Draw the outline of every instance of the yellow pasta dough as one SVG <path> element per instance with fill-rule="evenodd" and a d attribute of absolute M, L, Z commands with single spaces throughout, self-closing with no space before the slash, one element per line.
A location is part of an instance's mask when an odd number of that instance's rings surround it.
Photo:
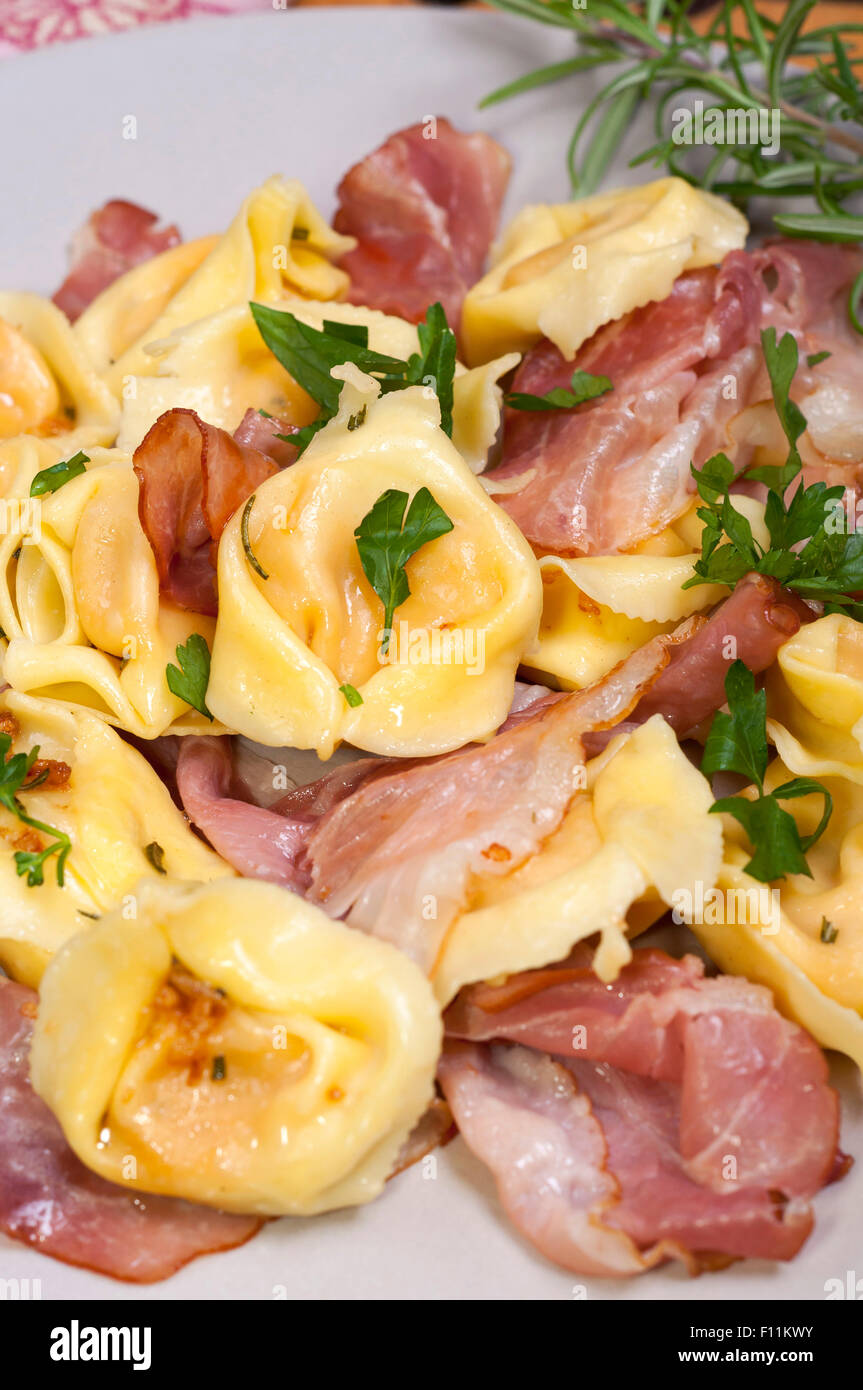
<path fill-rule="evenodd" d="M 19 849 L 35 850 L 50 843 L 48 836 L 27 828 L 10 811 L 0 807 L 0 891 L 4 903 L 0 927 L 0 965 L 16 978 L 35 986 L 52 954 L 70 937 L 92 925 L 92 919 L 117 906 L 144 875 L 206 881 L 233 874 L 231 868 L 193 833 L 161 780 L 144 758 L 103 721 L 84 711 L 72 711 L 56 701 L 37 700 L 8 689 L 0 697 L 0 722 L 12 735 L 11 753 L 28 752 L 38 745 L 40 757 L 67 765 L 71 775 L 62 785 L 45 785 L 19 795 L 28 815 L 69 836 L 72 845 L 59 886 L 53 858 L 45 861 L 42 884 L 32 886 L 17 872 L 14 854 Z"/>
<path fill-rule="evenodd" d="M 729 250 L 743 248 L 748 230 L 746 219 L 723 199 L 696 189 L 682 179 L 671 177 L 558 205 L 524 207 L 506 230 L 494 253 L 491 270 L 468 293 L 463 307 L 462 338 L 468 362 L 473 365 L 508 351 L 525 351 L 543 336 L 548 337 L 568 360 L 599 327 L 651 301 L 665 299 L 681 272 L 719 262 Z"/>
<path fill-rule="evenodd" d="M 405 1138 L 433 1098 L 435 1069 L 441 1042 L 441 1020 L 429 984 L 415 965 L 394 948 L 336 922 L 286 889 L 259 882 L 235 879 L 201 887 L 145 881 L 135 891 L 135 915 L 116 912 L 70 943 L 54 960 L 43 978 L 31 1056 L 34 1087 L 58 1117 L 70 1144 L 82 1160 L 105 1177 L 140 1190 L 172 1194 L 228 1210 L 274 1215 L 307 1214 L 364 1203 L 379 1193 Z"/>
<path fill-rule="evenodd" d="M 338 415 L 314 439 L 299 462 L 260 486 L 252 506 L 230 520 L 219 546 L 220 607 L 212 653 L 208 706 L 224 724 L 264 744 L 314 748 L 326 758 L 341 740 L 378 753 L 415 756 L 439 753 L 489 735 L 504 721 L 511 702 L 516 665 L 537 630 L 541 586 L 535 557 L 515 526 L 488 497 L 439 426 L 438 403 L 419 386 L 378 398 L 379 384 L 346 365 Z M 387 489 L 413 494 L 425 486 L 453 523 L 453 530 L 421 548 L 407 566 L 411 595 L 397 608 L 388 650 L 383 625 L 384 609 L 365 576 L 354 537 L 357 526 Z M 341 686 L 354 686 L 362 702 L 349 704 Z"/>

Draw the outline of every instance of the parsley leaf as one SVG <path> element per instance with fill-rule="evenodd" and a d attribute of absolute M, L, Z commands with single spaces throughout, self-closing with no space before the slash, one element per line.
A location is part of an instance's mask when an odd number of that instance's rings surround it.
<path fill-rule="evenodd" d="M 57 855 L 55 870 L 58 886 L 63 887 L 65 862 L 71 850 L 71 841 L 68 835 L 28 815 L 18 798 L 19 791 L 36 788 L 49 776 L 47 770 L 30 780 L 29 775 L 39 753 L 38 744 L 27 753 L 19 753 L 9 756 L 12 737 L 8 734 L 0 734 L 0 803 L 24 824 L 53 838 L 49 844 L 39 851 L 19 851 L 14 854 L 17 876 L 26 875 L 28 887 L 41 886 L 44 882 L 44 865 L 50 857 Z"/>
<path fill-rule="evenodd" d="M 505 399 L 507 406 L 524 411 L 546 411 L 575 408 L 585 402 L 605 394 L 613 389 L 610 379 L 603 375 L 593 375 L 577 369 L 572 375 L 569 389 L 561 387 L 554 388 L 542 395 L 516 392 L 508 393 Z"/>
<path fill-rule="evenodd" d="M 349 706 L 353 708 L 361 706 L 364 702 L 362 697 L 353 685 L 344 682 L 339 688 Z"/>
<path fill-rule="evenodd" d="M 452 434 L 453 384 L 456 360 L 456 338 L 448 325 L 443 307 L 437 302 L 428 308 L 425 321 L 417 325 L 420 349 L 406 361 L 379 353 L 368 347 L 368 327 L 325 320 L 320 330 L 303 323 L 288 311 L 274 309 L 252 302 L 250 309 L 264 342 L 285 368 L 321 408 L 321 417 L 288 438 L 302 452 L 313 436 L 337 413 L 342 383 L 331 376 L 332 367 L 350 362 L 379 380 L 383 394 L 417 384 L 432 385 L 439 399 L 442 427 L 448 435 Z"/>
<path fill-rule="evenodd" d="M 384 492 L 360 523 L 354 533 L 364 573 L 385 608 L 384 627 L 389 634 L 395 609 L 409 597 L 410 589 L 405 569 L 406 563 L 423 545 L 453 530 L 453 524 L 427 488 L 422 487 L 415 494 L 405 515 L 408 499 L 407 492 L 391 489 Z M 382 652 L 388 651 L 388 634 L 382 643 Z"/>
<path fill-rule="evenodd" d="M 770 793 L 764 793 L 764 781 L 769 755 L 766 731 L 766 691 L 756 689 L 753 673 L 738 659 L 730 667 L 724 684 L 729 710 L 715 715 L 705 747 L 701 769 L 706 777 L 721 771 L 743 774 L 755 785 L 758 795 L 754 800 L 740 795 L 720 798 L 710 808 L 711 812 L 730 814 L 742 825 L 755 851 L 744 870 L 759 881 L 769 882 L 793 872 L 812 877 L 805 855 L 825 830 L 832 813 L 832 799 L 826 788 L 814 779 L 799 777 L 783 784 Z M 779 802 L 819 793 L 824 799 L 824 812 L 813 834 L 801 838 L 796 820 Z"/>
<path fill-rule="evenodd" d="M 205 696 L 209 682 L 211 658 L 206 640 L 199 633 L 192 633 L 185 645 L 179 644 L 175 650 L 179 666 L 169 663 L 166 668 L 166 678 L 169 690 L 212 722 L 213 716 L 206 705 Z"/>
<path fill-rule="evenodd" d="M 733 505 L 729 489 L 735 478 L 733 464 L 724 454 L 717 454 L 700 469 L 691 468 L 703 506 L 696 514 L 703 521 L 702 552 L 684 589 L 706 582 L 732 586 L 751 571 L 773 577 L 804 598 L 822 601 L 829 611 L 840 611 L 863 618 L 863 605 L 852 596 L 863 590 L 863 532 L 847 532 L 839 516 L 844 490 L 842 484 L 830 487 L 819 481 L 807 487 L 798 486 L 788 502 L 784 496 L 803 468 L 797 445 L 807 421 L 789 393 L 798 362 L 797 342 L 787 332 L 778 344 L 774 328 L 762 332 L 762 342 L 777 414 L 789 445 L 786 463 L 751 468 L 745 476 L 764 483 L 768 490 L 764 517 L 771 544 L 766 551 L 754 538 L 748 521 Z"/>
<path fill-rule="evenodd" d="M 55 492 L 65 484 L 86 471 L 86 466 L 90 461 L 90 457 L 80 451 L 72 457 L 40 471 L 33 478 L 30 489 L 30 497 L 33 498 Z"/>

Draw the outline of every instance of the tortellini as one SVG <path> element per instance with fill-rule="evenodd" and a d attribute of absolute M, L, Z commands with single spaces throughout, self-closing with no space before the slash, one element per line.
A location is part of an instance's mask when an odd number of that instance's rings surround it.
<path fill-rule="evenodd" d="M 136 890 L 136 915 L 116 912 L 73 941 L 56 957 L 43 978 L 31 1056 L 33 1086 L 56 1114 L 73 1149 L 87 1165 L 108 1179 L 144 1191 L 175 1195 L 230 1211 L 304 1215 L 365 1203 L 380 1192 L 403 1142 L 432 1099 L 442 1028 L 431 988 L 419 969 L 395 948 L 331 920 L 285 888 L 237 878 L 206 886 L 142 882 Z"/>
<path fill-rule="evenodd" d="M 828 830 L 806 855 L 813 876 L 791 875 L 776 885 L 760 884 L 743 870 L 752 853 L 740 823 L 724 815 L 726 846 L 716 895 L 707 898 L 689 926 L 721 969 L 770 986 L 783 1010 L 804 1027 L 825 1047 L 844 1051 L 863 1069 L 863 789 L 844 778 L 823 776 L 819 779 L 832 796 L 834 808 Z M 816 795 L 782 803 L 793 814 L 803 835 L 814 832 L 822 812 L 824 799 Z M 782 784 L 801 769 L 775 759 L 764 782 L 768 791 Z"/>
<path fill-rule="evenodd" d="M 68 779 L 22 792 L 20 798 L 28 815 L 69 836 L 72 848 L 65 862 L 62 888 L 58 883 L 53 859 L 45 861 L 43 884 L 31 886 L 16 872 L 15 850 L 44 848 L 48 838 L 28 828 L 7 810 L 0 807 L 0 891 L 4 905 L 0 922 L 0 965 L 14 977 L 35 986 L 52 954 L 69 938 L 92 925 L 92 919 L 117 906 L 144 875 L 207 881 L 232 875 L 231 868 L 193 833 L 161 780 L 143 757 L 101 720 L 86 712 L 74 712 L 53 701 L 36 700 L 7 689 L 0 698 L 0 729 L 12 735 L 12 753 L 27 752 L 38 745 L 39 757 L 70 768 Z"/>
<path fill-rule="evenodd" d="M 568 360 L 599 327 L 649 302 L 665 298 L 681 272 L 719 262 L 729 250 L 743 248 L 748 230 L 746 219 L 725 200 L 692 187 L 683 179 L 668 177 L 637 187 L 592 196 L 565 204 L 531 206 L 522 210 L 508 227 L 494 253 L 491 270 L 468 293 L 464 303 L 461 334 L 468 362 L 473 365 L 510 350 L 525 351 L 542 336 L 548 337 Z"/>
<path fill-rule="evenodd" d="M 180 609 L 160 597 L 155 559 L 138 517 L 138 484 L 128 456 L 113 452 L 93 460 L 85 472 L 44 497 L 6 504 L 6 527 L 0 539 L 0 624 L 9 642 L 4 659 L 4 678 L 21 692 L 58 699 L 91 711 L 141 737 L 154 738 L 172 726 L 172 732 L 199 732 L 213 727 L 167 688 L 166 665 L 175 661 L 176 647 L 196 632 L 210 641 L 214 620 Z M 19 450 L 19 483 L 40 460 L 29 445 Z"/>
<path fill-rule="evenodd" d="M 782 758 L 795 774 L 816 777 L 833 774 L 863 785 L 863 624 L 841 614 L 831 614 L 802 627 L 796 636 L 779 649 L 777 667 L 769 674 L 768 732 Z"/>
<path fill-rule="evenodd" d="M 703 584 L 686 589 L 681 586 L 694 573 L 693 566 L 700 553 L 703 522 L 696 516 L 700 503 L 696 497 L 684 513 L 662 532 L 644 542 L 633 553 L 572 558 L 544 555 L 539 561 L 543 579 L 543 611 L 537 644 L 525 654 L 523 665 L 541 679 L 551 678 L 559 688 L 580 689 L 598 680 L 653 637 L 673 630 L 679 622 L 718 603 L 729 591 L 721 585 Z M 755 539 L 769 549 L 769 538 L 764 521 L 764 505 L 746 497 L 734 497 L 735 508 L 747 517 Z"/>
<path fill-rule="evenodd" d="M 51 302 L 33 294 L 0 292 L 0 440 L 32 432 L 52 439 L 67 455 L 90 445 L 110 445 L 116 435 L 119 415 L 117 404 L 88 355 L 76 338 L 64 314 Z"/>
<path fill-rule="evenodd" d="M 300 426 L 313 421 L 319 409 L 265 346 L 247 304 L 243 303 L 179 328 L 169 336 L 146 345 L 147 370 L 144 375 L 126 375 L 118 446 L 133 449 L 162 412 L 175 407 L 192 408 L 210 423 L 233 432 L 250 405 Z M 518 364 L 518 354 L 509 354 L 470 371 L 458 362 L 453 389 L 453 443 L 472 471 L 478 473 L 486 467 L 500 429 L 503 392 L 497 382 Z M 416 325 L 396 317 L 348 303 L 318 302 L 284 294 L 268 302 L 271 307 L 286 310 L 319 331 L 326 320 L 367 328 L 369 345 L 376 352 L 406 360 L 420 349 Z"/>
<path fill-rule="evenodd" d="M 614 741 L 602 756 L 587 765 L 584 790 L 577 794 L 562 824 L 538 854 L 508 876 L 476 879 L 469 909 L 452 925 L 433 975 L 437 997 L 445 1004 L 467 983 L 541 966 L 564 958 L 576 943 L 600 932 L 593 968 L 604 982 L 612 981 L 632 957 L 627 934 L 642 930 L 661 915 L 683 886 L 715 883 L 722 861 L 722 833 L 718 817 L 708 814 L 713 799 L 707 781 L 691 766 L 666 722 L 657 714 L 639 729 Z"/>
<path fill-rule="evenodd" d="M 156 374 L 159 360 L 147 351 L 148 347 L 209 316 L 256 299 L 272 303 L 291 293 L 325 301 L 345 293 L 350 278 L 332 262 L 354 246 L 354 239 L 336 234 L 320 215 L 300 182 L 273 176 L 246 198 L 230 227 L 133 342 L 109 365 L 106 342 L 116 340 L 127 301 L 122 279 L 108 289 L 83 316 L 75 329 L 96 359 L 105 362 L 105 380 L 118 397 L 135 377 Z M 175 275 L 175 262 L 164 262 L 169 279 Z M 151 295 L 152 305 L 159 304 L 158 292 Z"/>
<path fill-rule="evenodd" d="M 379 384 L 346 365 L 338 415 L 314 439 L 298 463 L 260 485 L 254 500 L 228 523 L 219 546 L 218 577 L 220 600 L 206 703 L 223 724 L 262 744 L 314 748 L 326 758 L 342 739 L 371 752 L 412 756 L 437 754 L 490 735 L 507 718 L 517 664 L 537 632 L 542 584 L 533 552 L 509 518 L 490 500 L 439 426 L 438 400 L 419 385 L 378 398 Z M 384 609 L 364 573 L 353 533 L 386 489 L 414 495 L 425 486 L 453 524 L 453 530 L 421 548 L 406 565 L 411 594 L 397 609 L 388 648 L 383 626 Z M 342 687 L 352 687 L 356 697 L 350 703 Z"/>

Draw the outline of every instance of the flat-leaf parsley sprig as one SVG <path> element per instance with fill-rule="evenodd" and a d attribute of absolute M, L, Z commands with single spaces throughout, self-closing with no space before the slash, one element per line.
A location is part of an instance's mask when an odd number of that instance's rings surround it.
<path fill-rule="evenodd" d="M 769 754 L 766 730 L 766 691 L 756 689 L 753 673 L 738 659 L 731 666 L 726 677 L 725 690 L 729 711 L 716 713 L 705 747 L 701 769 L 707 778 L 718 772 L 733 772 L 746 776 L 757 789 L 758 797 L 730 796 L 719 799 L 710 808 L 711 812 L 730 814 L 742 825 L 755 851 L 744 870 L 760 882 L 771 882 L 793 872 L 813 877 L 805 856 L 827 828 L 833 809 L 830 793 L 821 783 L 811 778 L 796 777 L 765 794 L 764 783 Z M 814 832 L 802 838 L 795 820 L 779 803 L 814 794 L 824 797 L 824 812 Z"/>
<path fill-rule="evenodd" d="M 777 414 L 789 445 L 788 460 L 782 465 L 750 468 L 745 477 L 765 483 L 768 491 L 764 517 L 771 543 L 766 550 L 754 537 L 748 519 L 733 506 L 730 488 L 736 476 L 734 466 L 723 452 L 713 456 L 700 470 L 691 465 L 700 498 L 706 504 L 696 512 L 704 524 L 701 555 L 694 566 L 695 574 L 683 584 L 684 588 L 710 582 L 732 587 L 750 571 L 770 576 L 805 599 L 819 600 L 828 612 L 841 612 L 863 619 L 863 604 L 854 597 L 863 590 L 863 533 L 835 525 L 845 490 L 841 484 L 831 487 L 820 481 L 807 487 L 799 486 L 787 502 L 786 494 L 801 472 L 802 463 L 797 445 L 807 421 L 789 393 L 798 362 L 797 342 L 787 332 L 778 344 L 773 327 L 762 332 L 762 342 Z"/>
<path fill-rule="evenodd" d="M 64 871 L 66 860 L 71 850 L 71 840 L 67 834 L 30 816 L 18 798 L 19 792 L 33 790 L 44 782 L 50 774 L 47 767 L 33 777 L 29 777 L 39 753 L 38 744 L 27 753 L 17 753 L 10 756 L 11 738 L 10 734 L 0 734 L 0 804 L 25 825 L 51 838 L 49 843 L 39 851 L 19 851 L 14 854 L 17 875 L 27 877 L 28 887 L 41 886 L 44 881 L 44 867 L 48 859 L 56 855 L 56 881 L 61 888 L 64 884 Z"/>
<path fill-rule="evenodd" d="M 453 530 L 453 523 L 425 486 L 416 492 L 405 515 L 408 499 L 406 492 L 390 488 L 380 496 L 356 529 L 355 538 L 364 573 L 385 608 L 384 626 L 385 632 L 381 650 L 386 655 L 394 612 L 411 594 L 405 567 L 409 559 L 425 544 Z"/>
<path fill-rule="evenodd" d="M 301 454 L 315 434 L 337 414 L 342 383 L 330 375 L 333 367 L 350 362 L 379 381 L 383 394 L 415 385 L 431 386 L 439 399 L 442 429 L 452 437 L 453 384 L 456 362 L 456 340 L 441 303 L 430 305 L 424 321 L 417 325 L 420 350 L 405 360 L 378 353 L 368 347 L 368 327 L 325 320 L 320 330 L 305 324 L 289 311 L 276 309 L 252 302 L 250 309 L 264 342 L 281 364 L 322 409 L 317 419 L 294 434 L 280 437 L 297 446 Z"/>
<path fill-rule="evenodd" d="M 541 395 L 517 392 L 509 392 L 505 398 L 506 405 L 512 408 L 527 411 L 571 410 L 587 401 L 600 397 L 613 389 L 610 379 L 603 375 L 594 375 L 577 369 L 572 375 L 569 388 L 559 387 L 553 388 Z"/>
<path fill-rule="evenodd" d="M 207 707 L 205 698 L 210 676 L 211 656 L 207 642 L 201 634 L 192 633 L 185 644 L 180 644 L 175 648 L 179 666 L 169 663 L 166 668 L 166 681 L 170 691 L 209 720 L 213 721 L 213 716 Z"/>

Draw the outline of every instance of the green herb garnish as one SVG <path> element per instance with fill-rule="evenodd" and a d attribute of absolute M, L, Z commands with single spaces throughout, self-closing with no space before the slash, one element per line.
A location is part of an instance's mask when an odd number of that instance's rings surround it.
<path fill-rule="evenodd" d="M 754 853 L 744 870 L 759 881 L 769 882 L 793 872 L 812 877 L 805 855 L 825 831 L 832 812 L 832 799 L 826 788 L 815 779 L 800 777 L 790 780 L 769 793 L 764 792 L 764 781 L 769 755 L 766 731 L 766 691 L 756 689 L 753 673 L 738 659 L 731 666 L 725 679 L 725 690 L 729 711 L 716 713 L 705 747 L 701 769 L 707 778 L 720 771 L 738 773 L 748 778 L 757 787 L 758 795 L 754 801 L 742 796 L 728 796 L 714 802 L 710 811 L 729 813 L 742 825 L 754 849 Z M 792 815 L 781 807 L 780 802 L 814 794 L 824 797 L 824 812 L 815 832 L 803 838 Z"/>
<path fill-rule="evenodd" d="M 295 225 L 291 232 L 292 240 L 305 241 L 309 239 L 310 233 L 309 229 L 305 227 Z"/>
<path fill-rule="evenodd" d="M 166 679 L 170 691 L 212 722 L 213 716 L 206 705 L 205 696 L 209 682 L 211 658 L 206 640 L 199 633 L 192 633 L 185 644 L 177 645 L 176 652 L 179 667 L 169 663 L 166 668 Z"/>
<path fill-rule="evenodd" d="M 389 489 L 382 494 L 354 532 L 364 574 L 385 607 L 384 627 L 386 631 L 381 650 L 386 654 L 394 611 L 411 595 L 405 568 L 408 560 L 425 544 L 453 530 L 453 523 L 424 486 L 415 494 L 405 515 L 408 499 L 407 492 Z"/>
<path fill-rule="evenodd" d="M 362 697 L 353 685 L 344 682 L 339 688 L 349 706 L 353 708 L 361 706 L 364 702 Z"/>
<path fill-rule="evenodd" d="M 249 519 L 257 494 L 252 494 L 248 499 L 244 507 L 241 520 L 241 539 L 245 555 L 250 566 L 263 580 L 267 580 L 269 576 L 260 563 L 252 550 L 249 535 Z"/>
<path fill-rule="evenodd" d="M 829 358 L 833 355 L 830 351 L 825 350 L 816 353 L 807 355 L 807 365 L 810 369 Z"/>
<path fill-rule="evenodd" d="M 613 390 L 611 380 L 603 375 L 595 376 L 577 369 L 572 375 L 570 388 L 556 387 L 542 395 L 514 392 L 506 395 L 506 405 L 520 410 L 533 411 L 569 410 Z"/>
<path fill-rule="evenodd" d="M 425 321 L 417 326 L 420 350 L 406 361 L 378 353 L 368 347 L 368 327 L 325 320 L 320 331 L 303 323 L 289 312 L 251 302 L 250 308 L 264 342 L 285 368 L 321 408 L 321 415 L 313 422 L 290 436 L 278 436 L 297 446 L 301 454 L 316 433 L 337 414 L 342 383 L 331 376 L 332 368 L 350 361 L 379 381 L 383 394 L 418 384 L 431 385 L 439 398 L 442 428 L 451 437 L 453 390 L 456 356 L 456 341 L 440 303 L 429 307 Z"/>
<path fill-rule="evenodd" d="M 212 1081 L 221 1081 L 225 1079 L 227 1069 L 225 1055 L 218 1055 L 213 1058 L 211 1074 Z"/>
<path fill-rule="evenodd" d="M 144 850 L 145 855 L 152 866 L 159 874 L 165 875 L 167 871 L 164 865 L 164 849 L 159 843 L 154 841 L 147 845 Z"/>
<path fill-rule="evenodd" d="M 50 843 L 40 851 L 17 851 L 14 856 L 18 877 L 26 874 L 28 887 L 43 885 L 44 879 L 44 865 L 49 858 L 56 855 L 56 882 L 63 887 L 65 862 L 71 850 L 71 842 L 68 835 L 28 815 L 18 798 L 19 792 L 33 789 L 43 783 L 48 775 L 48 768 L 28 781 L 29 775 L 39 753 L 39 747 L 35 746 L 27 753 L 16 753 L 10 757 L 11 735 L 0 733 L 0 803 L 24 824 L 52 838 Z"/>
<path fill-rule="evenodd" d="M 787 503 L 784 496 L 803 468 L 796 443 L 806 428 L 806 419 L 788 393 L 798 362 L 796 340 L 787 333 L 777 345 L 774 328 L 761 334 L 776 410 L 790 447 L 785 465 L 750 468 L 745 476 L 764 483 L 769 488 L 764 516 L 771 543 L 766 551 L 753 536 L 749 521 L 734 508 L 729 490 L 736 473 L 726 454 L 716 454 L 699 470 L 691 466 L 700 498 L 707 504 L 696 513 L 704 523 L 701 556 L 694 565 L 695 575 L 684 583 L 684 588 L 707 582 L 733 586 L 750 571 L 772 577 L 802 597 L 821 601 L 829 612 L 840 611 L 861 619 L 863 604 L 851 597 L 863 588 L 863 531 L 846 532 L 844 521 L 837 523 L 845 488 L 841 485 L 830 487 L 819 481 L 807 487 L 799 486 Z"/>
<path fill-rule="evenodd" d="M 30 489 L 30 497 L 34 498 L 55 492 L 74 478 L 84 473 L 90 460 L 89 456 L 79 451 L 68 460 L 60 462 L 37 473 L 33 479 Z"/>
<path fill-rule="evenodd" d="M 820 933 L 820 941 L 826 944 L 832 944 L 837 940 L 839 932 L 832 922 L 823 915 Z"/>

